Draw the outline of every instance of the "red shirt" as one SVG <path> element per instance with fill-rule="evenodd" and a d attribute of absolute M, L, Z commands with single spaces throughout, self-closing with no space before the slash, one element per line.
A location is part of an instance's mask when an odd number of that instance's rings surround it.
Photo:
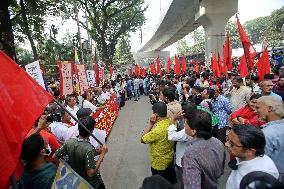
<path fill-rule="evenodd" d="M 266 123 L 265 121 L 261 120 L 253 109 L 251 109 L 249 105 L 247 105 L 232 113 L 231 117 L 231 121 L 232 120 L 238 117 L 242 117 L 244 119 L 244 123 L 260 127 L 262 125 Z"/>

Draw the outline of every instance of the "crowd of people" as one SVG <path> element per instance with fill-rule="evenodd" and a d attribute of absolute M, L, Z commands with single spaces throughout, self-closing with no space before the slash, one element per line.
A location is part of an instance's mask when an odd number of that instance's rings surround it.
<path fill-rule="evenodd" d="M 284 145 L 283 141 L 284 131 L 284 110 L 283 105 L 284 79 L 284 66 L 279 66 L 278 74 L 267 74 L 261 82 L 257 75 L 253 74 L 245 78 L 241 78 L 238 73 L 230 72 L 220 78 L 215 77 L 209 69 L 204 68 L 201 73 L 193 73 L 177 76 L 173 74 L 166 75 L 162 78 L 158 77 L 150 77 L 149 98 L 153 105 L 152 113 L 141 137 L 141 143 L 150 144 L 151 171 L 153 176 L 144 180 L 145 188 L 150 188 L 149 182 L 162 186 L 157 188 L 188 188 L 217 188 L 219 179 L 224 172 L 226 156 L 226 148 L 231 157 L 228 165 L 232 170 L 226 185 L 227 189 L 245 188 L 249 185 L 251 189 L 263 186 L 270 188 L 283 188 L 284 170 Z M 161 179 L 167 180 L 167 186 L 161 184 Z"/>
<path fill-rule="evenodd" d="M 284 112 L 283 108 L 284 92 L 284 66 L 279 66 L 279 74 L 267 74 L 262 82 L 253 74 L 243 79 L 236 72 L 229 72 L 221 78 L 214 77 L 210 69 L 203 67 L 200 73 L 189 71 L 178 76 L 173 74 L 153 75 L 149 73 L 144 76 L 124 76 L 118 75 L 114 81 L 105 81 L 102 86 L 89 89 L 81 95 L 71 94 L 60 100 L 58 86 L 54 83 L 49 84 L 49 90 L 66 108 L 62 108 L 53 102 L 47 107 L 43 114 L 36 122 L 23 143 L 21 157 L 23 169 L 19 181 L 19 187 L 26 189 L 39 188 L 46 189 L 50 188 L 54 180 L 60 158 L 67 162 L 70 166 L 76 172 L 94 188 L 99 189 L 106 187 L 98 170 L 108 150 L 106 143 L 106 131 L 95 128 L 96 123 L 92 116 L 94 112 L 104 108 L 104 104 L 115 92 L 117 96 L 119 108 L 123 107 L 128 100 L 138 101 L 141 95 L 147 95 L 152 105 L 152 113 L 141 137 L 141 143 L 150 144 L 151 171 L 153 176 L 145 179 L 141 188 L 173 188 L 173 186 L 180 188 L 217 188 L 219 179 L 224 172 L 226 156 L 226 148 L 231 157 L 228 165 L 232 171 L 227 181 L 226 189 L 244 188 L 252 183 L 255 189 L 257 185 L 284 186 L 280 184 L 284 179 L 284 140 Z M 85 126 L 85 128 L 70 116 L 68 111 Z"/>

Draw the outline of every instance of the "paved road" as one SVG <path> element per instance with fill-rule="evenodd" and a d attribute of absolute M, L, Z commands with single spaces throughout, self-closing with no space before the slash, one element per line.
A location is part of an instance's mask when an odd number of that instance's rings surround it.
<path fill-rule="evenodd" d="M 150 168 L 149 146 L 141 143 L 140 141 L 140 137 L 143 130 L 151 113 L 151 105 L 148 100 L 148 97 L 143 97 L 137 102 L 132 101 L 127 101 L 125 106 L 119 111 L 119 115 L 113 127 L 107 143 L 109 147 L 109 151 L 106 156 L 102 165 L 101 169 L 101 173 L 104 181 L 108 189 L 138 189 L 142 184 L 144 178 L 151 175 Z"/>
<path fill-rule="evenodd" d="M 144 144 L 140 143 L 140 137 L 143 130 L 151 113 L 151 105 L 149 102 L 148 97 L 143 97 L 137 102 L 131 101 L 127 101 L 125 106 L 119 111 L 119 115 L 114 125 L 108 140 L 109 151 L 105 158 L 100 170 L 107 189 L 139 189 L 142 184 L 144 178 L 151 175 L 150 169 L 149 146 Z M 225 189 L 225 183 L 230 170 L 226 167 L 224 176 L 220 180 L 220 185 L 218 188 Z"/>

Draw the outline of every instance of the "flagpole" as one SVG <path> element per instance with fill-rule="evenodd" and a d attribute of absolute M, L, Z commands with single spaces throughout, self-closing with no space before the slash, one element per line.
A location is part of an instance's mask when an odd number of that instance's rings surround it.
<path fill-rule="evenodd" d="M 64 108 L 64 112 L 65 110 L 77 123 L 84 128 L 84 130 L 88 132 L 89 135 L 90 133 L 90 137 L 91 136 L 101 145 L 103 145 L 103 143 L 94 136 L 92 132 L 91 132 L 85 127 L 81 121 L 80 121 L 66 109 L 66 107 L 61 104 L 58 100 L 54 98 L 54 102 L 59 105 L 63 110 Z"/>

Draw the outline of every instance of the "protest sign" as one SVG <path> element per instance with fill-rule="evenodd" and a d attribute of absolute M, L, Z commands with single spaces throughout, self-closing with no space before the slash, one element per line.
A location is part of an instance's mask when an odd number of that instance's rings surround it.
<path fill-rule="evenodd" d="M 86 68 L 85 70 L 85 65 L 81 65 L 77 64 L 75 65 L 74 65 L 76 72 L 77 78 L 79 83 L 80 93 L 83 94 L 85 90 L 87 90 L 89 87 L 87 79 Z"/>
<path fill-rule="evenodd" d="M 45 89 L 46 89 L 45 86 L 43 77 L 42 72 L 40 68 L 39 61 L 35 61 L 35 62 L 28 64 L 25 66 L 26 72 L 39 84 Z"/>
<path fill-rule="evenodd" d="M 72 94 L 74 91 L 73 85 L 72 68 L 72 63 L 67 61 L 61 61 L 57 63 L 59 64 L 58 65 L 60 74 L 60 96 L 61 98 L 66 96 L 67 95 Z"/>
<path fill-rule="evenodd" d="M 95 76 L 94 70 L 88 70 L 86 71 L 87 75 L 87 79 L 90 87 L 94 87 L 96 85 Z"/>
<path fill-rule="evenodd" d="M 61 189 L 65 188 L 70 189 L 70 188 L 75 189 L 92 189 L 93 187 L 85 180 L 72 169 L 67 163 L 62 160 L 60 160 L 60 163 L 58 168 L 57 171 L 54 182 L 53 181 L 52 189 Z"/>

